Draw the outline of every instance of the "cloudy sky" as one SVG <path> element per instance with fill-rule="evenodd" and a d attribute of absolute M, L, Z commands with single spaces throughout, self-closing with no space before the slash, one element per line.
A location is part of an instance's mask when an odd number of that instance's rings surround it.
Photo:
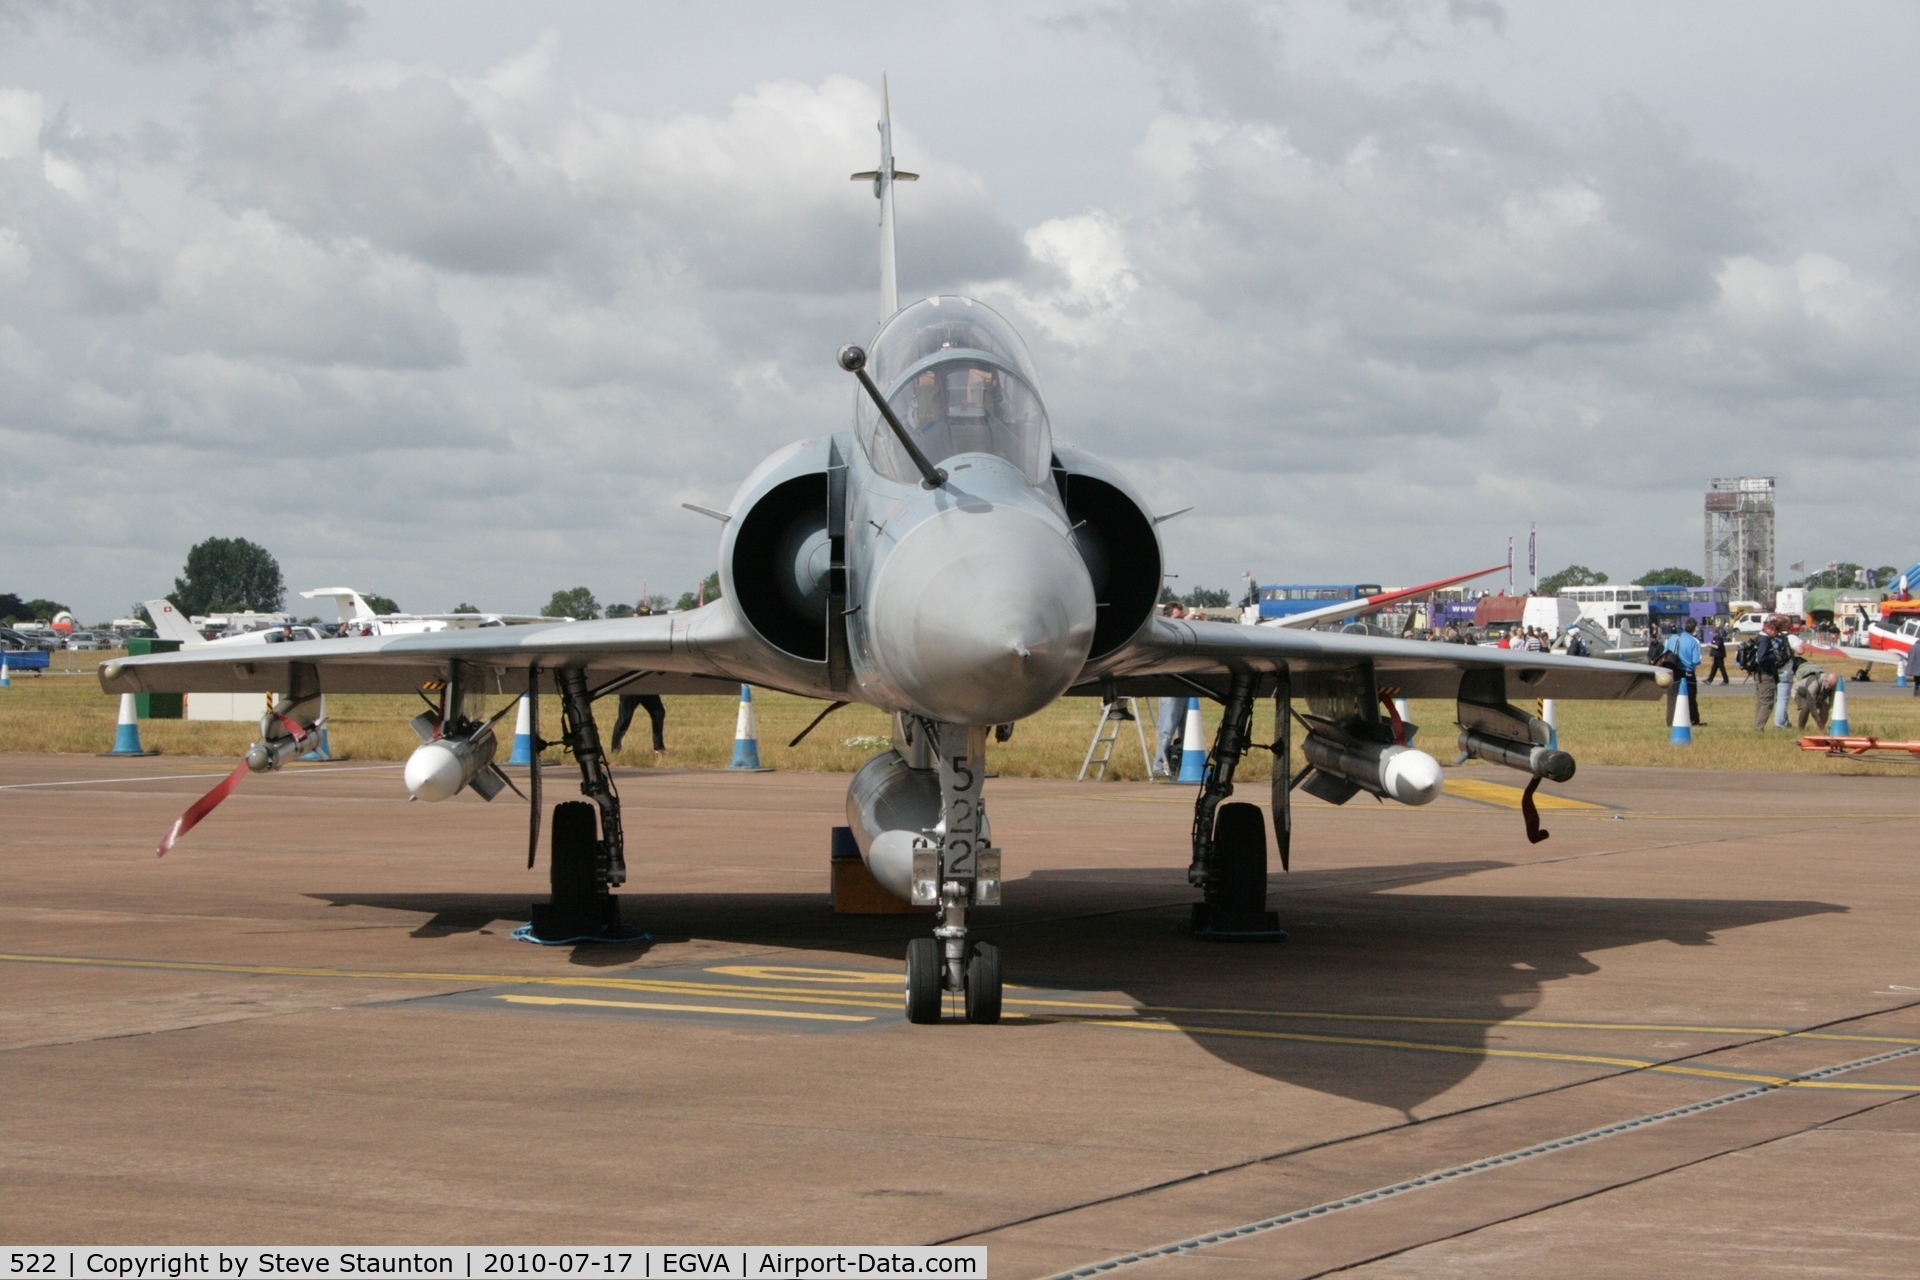
<path fill-rule="evenodd" d="M 925 175 L 900 195 L 902 297 L 963 290 L 1003 308 L 1033 344 L 1057 435 L 1121 463 L 1157 507 L 1200 506 L 1164 529 L 1179 582 L 1411 580 L 1495 561 L 1537 520 L 1546 570 L 1575 559 L 1620 577 L 1701 559 L 1701 490 L 1713 475 L 1778 475 L 1781 560 L 1914 560 L 1920 285 L 1920 11 L 1908 4 L 1524 4 L 1487 0 L 926 5 L 351 3 L 347 0 L 0 0 L 0 590 L 64 599 L 95 619 L 167 589 L 195 540 L 247 536 L 279 556 L 292 588 L 352 584 L 418 609 L 538 607 L 556 587 L 586 584 L 605 602 L 686 589 L 714 565 L 716 526 L 677 504 L 723 502 L 755 461 L 792 438 L 845 427 L 852 391 L 831 356 L 877 322 L 874 201 L 847 173 L 873 163 L 880 76 L 890 74 L 900 163 Z"/>

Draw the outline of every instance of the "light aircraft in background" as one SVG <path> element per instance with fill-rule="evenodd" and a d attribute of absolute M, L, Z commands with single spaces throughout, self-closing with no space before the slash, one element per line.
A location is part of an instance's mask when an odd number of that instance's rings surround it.
<path fill-rule="evenodd" d="M 470 786 L 488 799 L 502 788 L 493 726 L 526 692 L 536 741 L 543 699 L 558 697 L 564 746 L 590 802 L 557 805 L 550 828 L 551 901 L 534 904 L 531 935 L 549 941 L 634 937 L 611 891 L 629 877 L 620 802 L 591 711 L 594 699 L 617 692 L 735 696 L 745 682 L 842 705 L 858 701 L 892 715 L 892 743 L 851 778 L 847 820 L 875 880 L 903 899 L 937 908 L 933 930 L 906 947 L 905 1013 L 915 1023 L 939 1021 L 949 995 L 978 1023 L 1000 1018 L 1001 951 L 975 934 L 970 912 L 1000 903 L 1004 864 L 982 801 L 993 727 L 1033 716 L 1063 696 L 1204 695 L 1224 708 L 1197 794 L 1188 869 L 1196 934 L 1218 937 L 1277 937 L 1278 918 L 1266 908 L 1269 843 L 1259 807 L 1229 800 L 1239 760 L 1256 747 L 1287 761 L 1298 725 L 1306 769 L 1278 768 L 1269 794 L 1280 865 L 1290 865 L 1292 788 L 1338 804 L 1361 792 L 1418 806 L 1440 795 L 1443 773 L 1393 712 L 1395 697 L 1453 700 L 1463 753 L 1525 773 L 1528 837 L 1542 839 L 1531 796 L 1541 781 L 1571 778 L 1573 758 L 1549 747 L 1549 728 L 1514 699 L 1652 699 L 1672 677 L 1662 668 L 1498 649 L 1167 618 L 1155 610 L 1164 583 L 1162 549 L 1152 511 L 1119 468 L 1056 439 L 1025 342 L 1000 314 L 972 298 L 936 295 L 899 308 L 892 255 L 895 169 L 888 115 L 881 116 L 879 167 L 867 172 L 881 205 L 882 324 L 866 346 L 844 345 L 837 362 L 858 385 L 852 429 L 816 435 L 778 450 L 750 473 L 724 510 L 718 550 L 723 598 L 677 614 L 284 644 L 243 659 L 205 647 L 102 664 L 107 691 L 264 690 L 279 695 L 246 759 L 167 833 L 163 853 L 250 771 L 271 770 L 304 751 L 324 693 L 421 691 L 434 703 L 404 777 L 415 799 L 444 802 Z M 529 777 L 529 866 L 538 848 L 543 811 L 538 740 Z M 1275 741 L 1252 740 L 1254 706 L 1274 700 Z M 505 698 L 489 718 L 479 701 Z"/>
<path fill-rule="evenodd" d="M 300 592 L 304 599 L 328 598 L 334 601 L 341 622 L 340 635 L 357 637 L 430 633 L 447 630 L 568 621 L 537 615 L 489 612 L 431 613 L 377 613 L 355 589 L 334 586 Z"/>
<path fill-rule="evenodd" d="M 212 648 L 227 649 L 293 642 L 314 642 L 324 638 L 311 626 L 292 624 L 271 626 L 219 637 L 209 640 L 166 598 L 142 602 L 153 625 L 158 639 L 178 641 L 185 649 Z"/>

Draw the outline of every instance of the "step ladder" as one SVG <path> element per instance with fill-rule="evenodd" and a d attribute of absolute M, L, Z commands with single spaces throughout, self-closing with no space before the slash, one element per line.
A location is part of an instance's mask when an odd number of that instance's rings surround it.
<path fill-rule="evenodd" d="M 1157 767 L 1146 741 L 1135 698 L 1125 697 L 1103 702 L 1101 718 L 1084 759 L 1077 780 L 1087 780 L 1090 770 L 1096 780 L 1103 780 L 1123 724 L 1130 721 L 1134 723 L 1144 763 L 1149 780 L 1169 777 L 1166 769 Z"/>

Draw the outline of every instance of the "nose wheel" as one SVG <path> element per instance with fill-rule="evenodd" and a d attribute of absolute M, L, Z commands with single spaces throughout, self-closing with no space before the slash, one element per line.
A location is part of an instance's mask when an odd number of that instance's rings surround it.
<path fill-rule="evenodd" d="M 981 1024 L 996 1024 L 1001 1017 L 1002 993 L 1000 951 L 996 945 L 988 942 L 977 942 L 972 945 L 964 979 L 965 1007 L 966 1017 L 969 1022 Z"/>
<path fill-rule="evenodd" d="M 905 1003 L 907 1020 L 916 1024 L 933 1024 L 942 1021 L 945 992 L 950 988 L 950 976 L 938 938 L 915 938 L 908 943 L 906 962 Z M 978 1024 L 992 1024 L 1000 1021 L 1002 1006 L 1001 954 L 997 945 L 989 942 L 972 942 L 965 951 L 964 972 L 952 986 L 963 994 L 966 1021 Z"/>

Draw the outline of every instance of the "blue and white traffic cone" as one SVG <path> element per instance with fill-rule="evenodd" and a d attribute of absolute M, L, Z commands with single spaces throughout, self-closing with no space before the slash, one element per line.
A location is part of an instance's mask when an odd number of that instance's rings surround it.
<path fill-rule="evenodd" d="M 1896 669 L 1896 678 L 1894 687 L 1899 688 L 1904 688 L 1908 687 L 1908 681 L 1906 671 L 1906 666 L 1904 660 Z"/>
<path fill-rule="evenodd" d="M 750 686 L 743 684 L 737 718 L 733 754 L 729 768 L 733 770 L 752 771 L 768 771 L 761 765 L 758 748 L 756 724 Z"/>
<path fill-rule="evenodd" d="M 1675 710 L 1670 732 L 1670 745 L 1691 745 L 1693 741 L 1691 721 L 1691 704 L 1685 681 L 1680 681 L 1675 701 Z"/>
<path fill-rule="evenodd" d="M 319 715 L 314 727 L 318 730 L 318 740 L 314 748 L 299 758 L 304 761 L 321 762 L 333 760 L 328 737 L 326 708 L 323 694 L 320 702 Z"/>
<path fill-rule="evenodd" d="M 11 688 L 11 682 L 8 664 L 4 653 L 0 653 L 0 688 Z"/>
<path fill-rule="evenodd" d="M 1558 749 L 1557 718 L 1556 699 L 1543 699 L 1541 705 L 1541 718 L 1549 728 L 1549 740 L 1547 746 L 1551 749 Z"/>
<path fill-rule="evenodd" d="M 1844 677 L 1838 677 L 1832 709 L 1829 729 L 1830 735 L 1842 737 L 1850 736 L 1850 731 L 1846 695 L 1846 687 Z"/>
<path fill-rule="evenodd" d="M 1177 782 L 1181 784 L 1201 784 L 1204 780 L 1204 768 L 1206 752 L 1201 714 L 1197 697 L 1190 697 L 1186 715 L 1180 771 Z"/>
<path fill-rule="evenodd" d="M 155 754 L 144 749 L 139 735 L 136 696 L 130 693 L 121 695 L 115 741 L 111 751 L 103 754 L 108 755 L 145 756 Z"/>
<path fill-rule="evenodd" d="M 507 764 L 512 765 L 532 765 L 532 753 L 530 719 L 530 705 L 528 696 L 523 695 L 519 702 L 511 751 Z"/>

